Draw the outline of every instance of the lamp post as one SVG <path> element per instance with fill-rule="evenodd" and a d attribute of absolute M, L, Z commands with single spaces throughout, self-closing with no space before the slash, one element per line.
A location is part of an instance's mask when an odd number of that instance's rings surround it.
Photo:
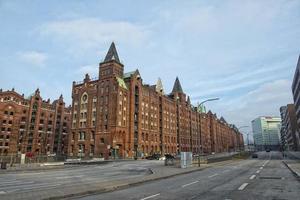
<path fill-rule="evenodd" d="M 201 131 L 201 115 L 202 111 L 201 110 L 201 106 L 205 103 L 211 101 L 215 101 L 221 99 L 219 98 L 209 98 L 211 99 L 207 99 L 205 100 L 200 103 L 198 103 L 198 112 L 200 111 L 199 126 L 200 130 L 199 131 L 200 146 L 198 147 L 200 147 L 200 151 L 199 153 L 198 151 L 198 165 L 200 168 L 200 155 L 202 152 L 202 146 Z M 199 149 L 199 148 L 197 148 L 198 150 L 199 151 Z"/>

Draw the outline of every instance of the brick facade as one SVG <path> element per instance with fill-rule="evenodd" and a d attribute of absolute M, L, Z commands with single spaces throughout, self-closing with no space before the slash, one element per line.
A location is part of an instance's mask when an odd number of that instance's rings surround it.
<path fill-rule="evenodd" d="M 160 78 L 156 85 L 145 85 L 138 70 L 124 74 L 124 66 L 120 61 L 114 44 L 113 42 L 103 62 L 99 64 L 99 79 L 91 79 L 87 73 L 82 82 L 73 82 L 72 93 L 72 109 L 71 132 L 68 143 L 69 144 L 68 151 L 68 156 L 93 157 L 102 157 L 107 158 L 112 157 L 125 158 L 140 157 L 150 155 L 156 153 L 164 154 L 166 153 L 175 154 L 181 151 L 191 151 L 196 154 L 201 152 L 205 153 L 230 151 L 243 148 L 243 137 L 233 125 L 228 124 L 223 118 L 219 119 L 215 115 L 210 112 L 206 113 L 201 113 L 198 108 L 194 107 L 182 89 L 178 78 L 176 78 L 173 90 L 168 96 L 164 92 Z"/>
<path fill-rule="evenodd" d="M 70 108 L 66 108 L 62 96 L 51 104 L 49 98 L 46 102 L 41 98 L 39 89 L 36 90 L 34 94 L 27 98 L 19 94 L 12 89 L 11 91 L 2 91 L 1 88 L 0 93 L 0 155 L 18 154 L 30 152 L 36 155 L 54 154 L 63 155 L 67 155 L 69 125 L 70 123 Z"/>

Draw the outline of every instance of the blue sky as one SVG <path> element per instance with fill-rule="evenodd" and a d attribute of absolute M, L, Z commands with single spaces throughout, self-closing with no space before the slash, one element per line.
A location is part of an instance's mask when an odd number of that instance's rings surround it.
<path fill-rule="evenodd" d="M 71 91 L 72 81 L 79 81 L 83 79 L 85 72 L 96 78 L 98 71 L 98 63 L 102 61 L 112 41 L 116 43 L 120 58 L 125 66 L 125 72 L 138 68 L 145 83 L 154 84 L 159 76 L 162 80 L 166 92 L 170 92 L 176 76 L 180 79 L 184 91 L 190 95 L 194 104 L 210 97 L 221 97 L 220 101 L 212 102 L 205 105 L 220 116 L 224 116 L 227 121 L 239 125 L 250 125 L 250 121 L 259 115 L 279 115 L 279 106 L 292 102 L 291 84 L 300 50 L 300 0 L 291 0 L 211 1 L 150 1 L 89 1 L 58 1 L 0 0 L 0 70 L 0 88 L 7 90 L 13 87 L 19 92 L 28 96 L 39 86 L 42 97 L 54 99 L 63 94 L 67 103 L 71 103 Z"/>

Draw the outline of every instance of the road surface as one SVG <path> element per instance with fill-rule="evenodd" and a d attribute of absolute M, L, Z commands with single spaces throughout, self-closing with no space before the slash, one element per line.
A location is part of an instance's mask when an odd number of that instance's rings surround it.
<path fill-rule="evenodd" d="M 300 199 L 300 186 L 299 182 L 286 167 L 282 162 L 282 155 L 278 152 L 259 152 L 259 159 L 250 159 L 221 166 L 217 166 L 189 174 L 181 175 L 175 177 L 144 184 L 134 187 L 108 193 L 104 193 L 96 195 L 74 198 L 73 199 L 91 200 L 132 199 L 148 200 L 165 199 L 206 199 L 217 200 L 221 199 L 226 200 L 237 200 L 241 199 L 244 200 L 248 199 L 263 200 L 273 199 L 280 200 L 284 199 L 289 200 Z"/>

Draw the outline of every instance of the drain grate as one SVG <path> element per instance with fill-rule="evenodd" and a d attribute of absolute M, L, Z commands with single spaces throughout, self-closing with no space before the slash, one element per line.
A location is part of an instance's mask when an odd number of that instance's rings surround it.
<path fill-rule="evenodd" d="M 265 176 L 260 176 L 259 179 L 284 179 L 284 177 L 279 177 Z"/>

